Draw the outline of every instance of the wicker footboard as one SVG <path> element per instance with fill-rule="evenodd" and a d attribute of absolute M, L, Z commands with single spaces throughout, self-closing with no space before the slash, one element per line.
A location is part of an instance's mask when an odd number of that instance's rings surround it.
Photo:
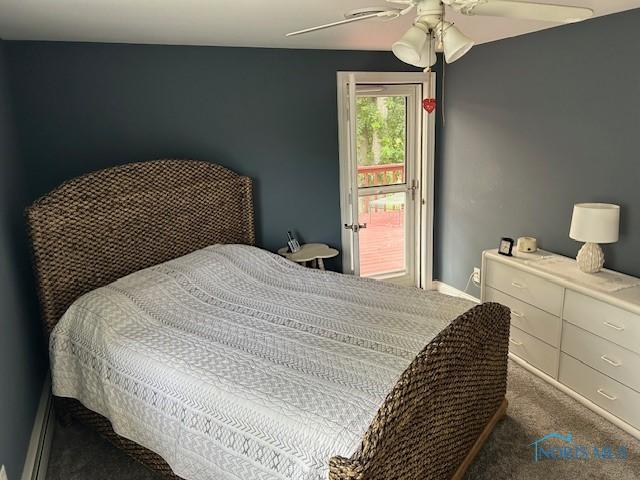
<path fill-rule="evenodd" d="M 425 347 L 402 375 L 374 419 L 359 449 L 351 458 L 331 457 L 329 480 L 408 480 L 449 479 L 462 476 L 471 451 L 475 453 L 477 441 L 485 431 L 503 411 L 506 390 L 508 341 L 510 318 L 509 309 L 497 303 L 487 303 L 475 307 L 456 319 Z"/>
<path fill-rule="evenodd" d="M 470 457 L 470 452 L 475 453 L 479 438 L 486 437 L 487 427 L 501 410 L 506 390 L 508 340 L 510 319 L 509 309 L 493 302 L 474 307 L 456 319 L 427 345 L 406 370 L 379 410 L 363 440 L 360 448 L 351 458 L 335 457 L 330 459 L 329 480 L 416 480 L 457 478 L 463 474 Z M 58 415 L 69 415 L 93 429 L 126 453 L 169 479 L 180 480 L 160 456 L 141 446 L 116 434 L 107 419 L 85 408 L 78 400 L 55 397 L 55 404 Z"/>

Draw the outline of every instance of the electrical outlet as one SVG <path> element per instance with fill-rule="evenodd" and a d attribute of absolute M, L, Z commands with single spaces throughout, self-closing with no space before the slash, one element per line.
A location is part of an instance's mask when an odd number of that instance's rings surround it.
<path fill-rule="evenodd" d="M 0 468 L 0 480 L 8 480 L 8 479 L 4 465 L 3 464 Z"/>
<path fill-rule="evenodd" d="M 479 284 L 480 284 L 481 280 L 481 271 L 479 267 L 474 267 L 473 272 L 473 279 L 474 283 Z"/>

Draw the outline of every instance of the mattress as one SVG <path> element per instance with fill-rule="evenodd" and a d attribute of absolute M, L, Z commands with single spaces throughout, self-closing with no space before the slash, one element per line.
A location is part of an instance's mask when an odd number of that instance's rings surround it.
<path fill-rule="evenodd" d="M 50 351 L 54 395 L 79 399 L 86 407 L 107 417 L 117 433 L 161 455 L 177 475 L 188 480 L 319 480 L 328 478 L 328 458 L 337 455 L 350 457 L 356 450 L 373 417 L 402 372 L 421 349 L 451 321 L 472 306 L 471 302 L 434 293 L 330 272 L 307 269 L 264 250 L 244 245 L 214 245 L 168 262 L 135 273 L 80 297 L 68 310 L 51 334 Z"/>

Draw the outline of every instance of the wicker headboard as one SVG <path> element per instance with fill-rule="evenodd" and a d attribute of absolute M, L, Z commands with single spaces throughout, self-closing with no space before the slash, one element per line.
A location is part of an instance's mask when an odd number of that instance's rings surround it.
<path fill-rule="evenodd" d="M 33 249 L 35 274 L 45 323 L 49 333 L 72 302 L 83 294 L 133 272 L 186 254 L 214 243 L 232 243 L 255 244 L 255 235 L 251 180 L 213 163 L 189 160 L 157 160 L 130 164 L 99 171 L 70 180 L 37 201 L 27 209 L 27 218 Z"/>

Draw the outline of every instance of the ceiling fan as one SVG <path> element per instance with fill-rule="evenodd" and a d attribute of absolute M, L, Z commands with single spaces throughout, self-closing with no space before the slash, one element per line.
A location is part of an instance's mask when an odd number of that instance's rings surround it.
<path fill-rule="evenodd" d="M 443 50 L 446 62 L 451 63 L 459 59 L 473 47 L 474 41 L 466 36 L 455 26 L 444 19 L 445 5 L 465 15 L 478 16 L 493 16 L 561 23 L 570 23 L 582 21 L 592 16 L 594 12 L 588 8 L 569 6 L 505 0 L 386 0 L 390 3 L 401 5 L 403 7 L 372 7 L 355 10 L 345 15 L 346 19 L 293 32 L 286 34 L 290 36 L 304 34 L 341 25 L 374 18 L 395 19 L 410 13 L 415 7 L 417 14 L 412 26 L 399 40 L 392 45 L 392 51 L 403 62 L 423 68 L 430 68 L 436 61 L 436 50 Z"/>

